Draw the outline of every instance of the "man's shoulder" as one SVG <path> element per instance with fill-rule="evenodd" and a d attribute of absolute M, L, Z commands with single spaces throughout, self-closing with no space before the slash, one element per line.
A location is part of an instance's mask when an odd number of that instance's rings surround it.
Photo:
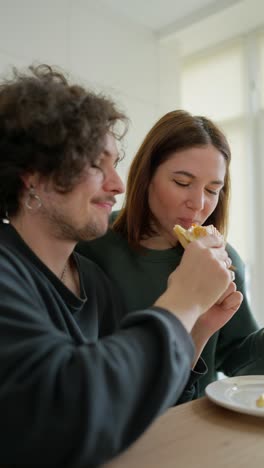
<path fill-rule="evenodd" d="M 25 259 L 21 257 L 20 252 L 10 246 L 0 242 L 0 266 L 3 267 L 10 267 L 7 269 L 17 269 L 19 265 L 20 266 L 24 267 L 23 266 L 25 262 Z"/>

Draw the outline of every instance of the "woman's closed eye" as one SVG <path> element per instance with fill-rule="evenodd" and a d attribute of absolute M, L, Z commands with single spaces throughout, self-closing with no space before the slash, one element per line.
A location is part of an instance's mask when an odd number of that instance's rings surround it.
<path fill-rule="evenodd" d="M 174 183 L 181 187 L 190 187 L 191 183 L 192 182 L 186 182 L 180 181 L 173 179 Z M 216 190 L 214 190 L 210 188 L 205 188 L 205 189 L 210 195 L 214 195 L 215 196 L 219 195 L 221 188 Z"/>
<path fill-rule="evenodd" d="M 216 196 L 220 196 L 219 195 L 223 187 L 224 186 L 220 185 L 215 188 L 214 189 L 212 188 L 207 187 L 206 190 L 208 193 Z"/>
<path fill-rule="evenodd" d="M 219 191 L 217 191 L 210 189 L 207 188 L 206 191 L 210 194 L 215 195 L 215 196 L 219 194 Z"/>
<path fill-rule="evenodd" d="M 191 184 L 188 182 L 182 182 L 175 180 L 174 181 L 175 183 L 180 186 L 185 187 L 187 187 Z"/>

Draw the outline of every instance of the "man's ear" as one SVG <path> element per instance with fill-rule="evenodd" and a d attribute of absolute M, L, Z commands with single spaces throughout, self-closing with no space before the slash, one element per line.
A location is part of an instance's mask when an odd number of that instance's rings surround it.
<path fill-rule="evenodd" d="M 32 187 L 36 187 L 36 186 L 39 182 L 39 177 L 38 173 L 34 172 L 35 173 L 29 172 L 28 172 L 21 175 L 21 179 L 24 185 L 24 188 L 27 190 L 31 189 L 29 188 Z"/>

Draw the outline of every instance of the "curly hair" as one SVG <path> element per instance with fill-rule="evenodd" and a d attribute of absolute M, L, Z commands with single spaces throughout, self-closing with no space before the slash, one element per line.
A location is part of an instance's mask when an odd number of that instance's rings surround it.
<path fill-rule="evenodd" d="M 36 171 L 45 176 L 51 177 L 58 191 L 66 192 L 70 191 L 78 181 L 84 167 L 89 161 L 91 165 L 102 149 L 106 132 L 113 132 L 117 139 L 122 139 L 127 126 L 127 117 L 119 111 L 111 100 L 100 94 L 88 91 L 77 85 L 71 85 L 63 74 L 47 65 L 29 66 L 29 73 L 23 74 L 14 69 L 12 79 L 3 81 L 0 85 L 0 217 L 4 217 L 7 210 L 10 215 L 16 213 L 19 206 L 19 199 L 23 186 L 21 176 L 27 172 Z M 123 133 L 117 133 L 116 126 L 119 122 L 123 123 Z"/>

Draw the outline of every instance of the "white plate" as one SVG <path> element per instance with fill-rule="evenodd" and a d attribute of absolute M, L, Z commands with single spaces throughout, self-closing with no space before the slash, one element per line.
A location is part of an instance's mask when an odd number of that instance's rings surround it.
<path fill-rule="evenodd" d="M 264 417 L 264 407 L 261 408 L 257 407 L 256 402 L 260 395 L 264 394 L 264 375 L 256 375 L 254 376 L 243 376 L 221 379 L 210 384 L 206 387 L 205 392 L 209 399 L 219 405 L 238 412 Z"/>

